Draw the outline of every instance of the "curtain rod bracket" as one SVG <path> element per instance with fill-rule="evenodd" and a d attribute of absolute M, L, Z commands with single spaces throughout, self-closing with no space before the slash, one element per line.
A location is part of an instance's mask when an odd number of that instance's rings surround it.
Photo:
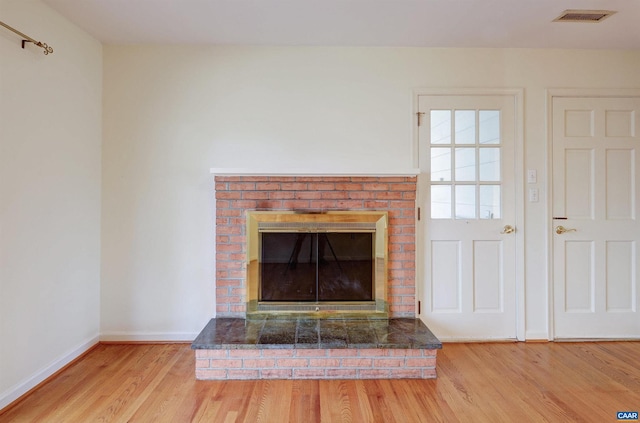
<path fill-rule="evenodd" d="M 24 50 L 26 42 L 27 43 L 32 43 L 37 46 L 43 48 L 45 56 L 46 55 L 53 53 L 53 48 L 47 45 L 46 43 L 38 42 L 30 41 L 32 40 L 23 39 L 22 42 L 22 47 Z"/>
<path fill-rule="evenodd" d="M 37 46 L 43 48 L 45 56 L 50 54 L 53 53 L 53 48 L 47 44 L 36 40 L 13 28 L 5 23 L 0 21 L 0 25 L 22 37 L 22 47 L 24 50 L 26 42 L 32 43 Z"/>

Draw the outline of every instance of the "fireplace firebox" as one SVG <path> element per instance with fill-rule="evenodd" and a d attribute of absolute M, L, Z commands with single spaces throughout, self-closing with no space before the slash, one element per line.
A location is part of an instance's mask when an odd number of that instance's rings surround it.
<path fill-rule="evenodd" d="M 247 211 L 247 261 L 248 293 L 247 316 L 261 317 L 267 314 L 307 314 L 319 317 L 353 314 L 388 317 L 388 307 L 386 299 L 387 229 L 387 212 L 358 211 L 342 212 L 300 213 L 285 211 Z"/>

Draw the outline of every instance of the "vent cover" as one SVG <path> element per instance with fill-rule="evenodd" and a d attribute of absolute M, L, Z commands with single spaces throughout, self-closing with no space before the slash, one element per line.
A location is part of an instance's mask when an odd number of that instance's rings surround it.
<path fill-rule="evenodd" d="M 561 15 L 554 20 L 554 22 L 571 22 L 598 23 L 612 15 L 616 13 L 615 11 L 603 10 L 565 10 Z"/>

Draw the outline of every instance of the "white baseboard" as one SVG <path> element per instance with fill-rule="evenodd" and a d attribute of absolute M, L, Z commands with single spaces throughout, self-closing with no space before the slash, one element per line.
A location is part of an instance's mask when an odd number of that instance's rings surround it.
<path fill-rule="evenodd" d="M 58 371 L 94 346 L 99 342 L 99 337 L 95 336 L 78 345 L 45 367 L 39 370 L 30 377 L 8 389 L 8 390 L 0 394 L 0 411 L 15 401 Z"/>
<path fill-rule="evenodd" d="M 548 334 L 549 333 L 545 332 L 527 331 L 525 334 L 525 341 L 533 342 L 538 341 L 549 341 L 550 339 Z"/>
<path fill-rule="evenodd" d="M 105 332 L 100 335 L 100 341 L 103 342 L 192 342 L 197 337 L 198 333 L 141 333 L 119 332 Z"/>

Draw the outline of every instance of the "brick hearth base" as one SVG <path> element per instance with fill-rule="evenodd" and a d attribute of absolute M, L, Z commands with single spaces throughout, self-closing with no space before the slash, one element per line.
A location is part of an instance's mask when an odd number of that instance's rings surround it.
<path fill-rule="evenodd" d="M 196 350 L 196 378 L 200 380 L 243 379 L 363 379 L 436 378 L 436 349 L 377 349 L 263 349 L 241 350 L 228 349 L 210 350 Z"/>

